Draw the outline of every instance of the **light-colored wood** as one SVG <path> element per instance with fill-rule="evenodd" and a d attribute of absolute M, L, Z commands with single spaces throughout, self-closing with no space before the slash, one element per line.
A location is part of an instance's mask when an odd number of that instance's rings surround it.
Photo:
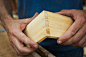
<path fill-rule="evenodd" d="M 73 21 L 70 17 L 64 16 L 59 14 L 46 11 L 44 11 L 38 15 L 35 19 L 28 24 L 25 30 L 25 34 L 31 39 L 36 42 L 38 42 L 38 43 L 42 41 L 46 38 L 48 37 L 49 38 L 55 38 L 56 39 L 63 35 L 71 25 L 73 22 Z"/>

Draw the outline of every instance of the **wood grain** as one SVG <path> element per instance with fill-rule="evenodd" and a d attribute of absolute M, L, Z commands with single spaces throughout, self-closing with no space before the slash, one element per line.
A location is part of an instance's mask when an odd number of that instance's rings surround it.
<path fill-rule="evenodd" d="M 25 33 L 28 37 L 34 41 L 39 43 L 44 40 L 44 39 L 48 37 L 49 38 L 55 38 L 56 39 L 63 35 L 71 25 L 73 22 L 73 21 L 70 17 L 64 16 L 59 14 L 46 11 L 41 12 L 33 21 L 32 21 L 28 24 L 26 28 Z"/>

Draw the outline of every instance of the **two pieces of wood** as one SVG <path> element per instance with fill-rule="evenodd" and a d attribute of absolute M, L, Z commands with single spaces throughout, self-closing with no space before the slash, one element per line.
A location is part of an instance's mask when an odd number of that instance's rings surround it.
<path fill-rule="evenodd" d="M 41 12 L 34 20 L 33 20 L 28 24 L 25 30 L 25 34 L 32 40 L 39 43 L 40 42 L 44 40 L 44 39 L 48 37 L 48 38 L 52 38 L 56 39 L 63 35 L 68 29 L 71 25 L 73 22 L 73 21 L 70 17 L 64 16 L 59 14 L 46 11 Z"/>

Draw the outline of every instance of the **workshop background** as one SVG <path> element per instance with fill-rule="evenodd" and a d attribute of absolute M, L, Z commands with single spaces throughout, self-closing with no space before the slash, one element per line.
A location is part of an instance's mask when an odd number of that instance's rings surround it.
<path fill-rule="evenodd" d="M 29 57 L 27 56 L 17 56 L 14 51 L 11 45 L 10 44 L 9 39 L 6 32 L 2 26 L 1 25 L 1 21 L 0 24 L 0 57 Z M 14 19 L 18 19 L 18 14 L 17 16 L 18 11 L 17 10 L 17 0 L 10 0 L 11 2 L 12 7 L 13 11 L 13 15 Z M 86 0 L 82 0 L 83 2 L 83 9 L 86 10 Z M 84 49 L 84 56 L 82 57 L 86 57 L 86 46 Z M 33 55 L 33 57 L 36 57 L 34 56 L 38 57 L 38 55 L 35 53 L 32 53 L 36 55 Z M 49 52 L 49 54 L 50 54 L 50 53 Z M 41 56 L 39 56 L 39 57 L 40 57 Z"/>

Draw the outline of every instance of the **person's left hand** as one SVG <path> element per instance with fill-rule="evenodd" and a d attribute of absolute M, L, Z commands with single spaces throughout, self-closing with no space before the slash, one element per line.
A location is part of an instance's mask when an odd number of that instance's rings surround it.
<path fill-rule="evenodd" d="M 86 45 L 86 14 L 85 10 L 77 10 L 73 9 L 71 10 L 63 10 L 57 13 L 59 13 L 60 14 L 69 16 L 73 18 L 74 20 L 74 22 L 70 27 L 65 33 L 65 34 L 60 37 L 57 41 L 58 44 L 65 45 L 70 45 L 74 47 L 85 47 Z"/>

